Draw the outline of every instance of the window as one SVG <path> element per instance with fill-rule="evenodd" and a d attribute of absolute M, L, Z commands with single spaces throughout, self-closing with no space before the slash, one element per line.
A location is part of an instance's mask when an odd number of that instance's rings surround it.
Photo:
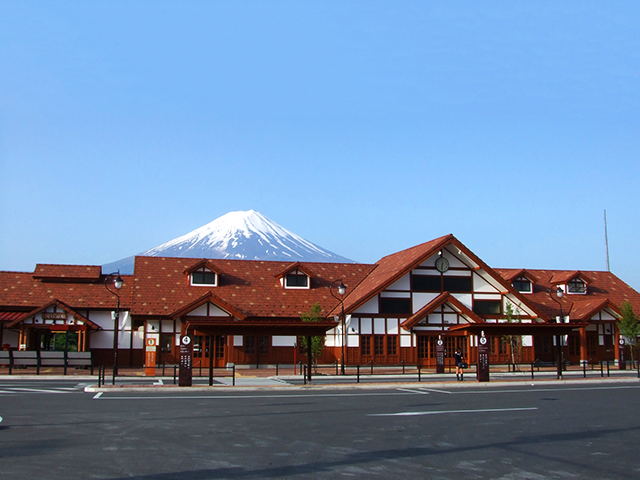
<path fill-rule="evenodd" d="M 371 336 L 361 336 L 360 339 L 361 345 L 360 347 L 361 351 L 361 355 L 371 355 Z"/>
<path fill-rule="evenodd" d="M 216 274 L 213 272 L 203 267 L 203 268 L 191 273 L 191 284 L 201 286 L 216 286 Z"/>
<path fill-rule="evenodd" d="M 412 299 L 408 298 L 380 297 L 380 313 L 385 314 L 412 314 L 412 309 L 411 300 Z"/>
<path fill-rule="evenodd" d="M 569 355 L 576 356 L 580 355 L 580 337 L 576 336 L 570 336 L 568 337 L 569 343 Z"/>
<path fill-rule="evenodd" d="M 374 355 L 384 355 L 384 336 L 380 335 L 376 335 L 375 337 L 374 335 Z"/>
<path fill-rule="evenodd" d="M 250 355 L 251 355 L 255 354 L 256 350 L 256 337 L 254 336 L 245 336 L 244 338 L 245 354 Z"/>
<path fill-rule="evenodd" d="M 428 358 L 428 353 L 429 339 L 434 337 L 428 337 L 423 335 L 419 335 L 418 337 L 417 335 L 418 358 Z"/>
<path fill-rule="evenodd" d="M 416 275 L 412 275 L 412 290 L 418 292 L 442 292 L 442 281 L 440 275 L 436 276 Z"/>
<path fill-rule="evenodd" d="M 586 293 L 587 287 L 585 282 L 579 278 L 577 278 L 567 283 L 568 293 Z"/>
<path fill-rule="evenodd" d="M 463 293 L 472 293 L 472 280 L 471 276 L 443 276 L 443 290 L 448 292 Z"/>
<path fill-rule="evenodd" d="M 259 352 L 262 356 L 269 353 L 269 343 L 270 337 L 268 336 L 260 336 L 259 338 L 258 336 L 259 342 Z"/>
<path fill-rule="evenodd" d="M 173 334 L 161 334 L 160 339 L 160 341 L 161 353 L 170 354 L 172 353 L 173 338 Z"/>
<path fill-rule="evenodd" d="M 412 275 L 412 290 L 418 292 L 440 292 L 445 291 L 455 293 L 468 293 L 472 292 L 472 276 L 443 276 L 421 275 Z"/>
<path fill-rule="evenodd" d="M 596 336 L 588 336 L 587 339 L 587 354 L 591 356 L 595 356 L 597 353 L 598 337 Z"/>
<path fill-rule="evenodd" d="M 531 293 L 532 291 L 532 285 L 531 281 L 527 278 L 523 276 L 516 279 L 512 282 L 512 286 L 518 291 L 521 293 Z"/>
<path fill-rule="evenodd" d="M 508 339 L 504 337 L 500 337 L 499 340 L 499 354 L 507 354 L 508 352 Z"/>
<path fill-rule="evenodd" d="M 285 288 L 308 288 L 309 284 L 309 277 L 305 274 L 299 271 L 295 271 L 290 273 L 285 276 Z"/>
<path fill-rule="evenodd" d="M 397 336 L 388 336 L 387 339 L 387 355 L 396 355 L 397 353 Z"/>
<path fill-rule="evenodd" d="M 473 310 L 475 314 L 482 315 L 499 315 L 502 313 L 501 308 L 502 302 L 499 300 L 475 300 L 473 306 Z"/>
<path fill-rule="evenodd" d="M 216 336 L 215 337 L 215 357 L 218 358 L 224 358 L 225 338 L 225 336 L 218 335 Z"/>

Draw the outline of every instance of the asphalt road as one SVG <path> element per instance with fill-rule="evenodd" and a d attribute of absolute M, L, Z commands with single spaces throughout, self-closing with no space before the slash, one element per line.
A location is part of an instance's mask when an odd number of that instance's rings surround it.
<path fill-rule="evenodd" d="M 340 477 L 390 479 L 621 479 L 640 478 L 640 412 L 640 383 L 491 388 L 472 386 L 436 390 L 423 386 L 382 389 L 304 389 L 219 392 L 170 392 L 161 389 L 147 393 L 115 391 L 98 394 L 83 392 L 81 383 L 70 381 L 0 381 L 0 478 L 41 479 L 183 479 L 187 480 L 287 478 L 326 479 Z"/>

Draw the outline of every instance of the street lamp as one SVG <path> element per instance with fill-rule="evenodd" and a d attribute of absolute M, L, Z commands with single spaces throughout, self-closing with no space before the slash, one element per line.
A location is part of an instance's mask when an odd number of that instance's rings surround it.
<path fill-rule="evenodd" d="M 557 354 L 557 377 L 559 380 L 562 376 L 562 351 L 561 336 L 556 334 Z M 562 306 L 561 302 L 553 297 L 554 296 L 550 294 L 551 299 L 555 301 L 559 305 L 560 309 L 560 319 L 555 320 L 558 323 L 562 323 L 564 319 L 563 315 Z M 559 285 L 556 289 L 556 295 L 558 299 L 561 299 L 564 293 Z"/>
<path fill-rule="evenodd" d="M 343 283 L 341 278 L 340 280 L 335 280 L 330 286 L 330 292 L 334 298 L 340 301 L 342 310 L 342 341 L 341 364 L 341 374 L 345 376 L 345 359 L 346 319 L 344 312 L 344 307 L 343 298 L 346 291 L 346 287 Z M 333 289 L 337 282 L 341 282 L 337 287 L 338 293 L 341 295 L 338 297 L 334 294 Z"/>
<path fill-rule="evenodd" d="M 117 300 L 117 307 L 114 319 L 114 356 L 113 379 L 113 383 L 115 383 L 115 376 L 117 375 L 118 355 L 118 339 L 119 327 L 120 305 L 120 299 L 118 291 L 123 285 L 124 282 L 119 273 L 119 271 L 108 274 L 105 280 L 105 288 L 112 294 L 116 296 Z M 115 291 L 109 288 L 110 282 L 115 287 Z M 115 278 L 112 283 L 109 279 L 115 276 Z"/>

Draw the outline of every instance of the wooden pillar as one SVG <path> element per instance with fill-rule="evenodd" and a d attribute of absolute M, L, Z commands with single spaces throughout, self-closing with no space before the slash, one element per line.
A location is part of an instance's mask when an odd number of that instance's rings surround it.
<path fill-rule="evenodd" d="M 311 371 L 312 367 L 312 338 L 311 336 L 307 336 L 307 369 L 307 380 L 310 384 L 312 380 L 312 375 Z"/>
<path fill-rule="evenodd" d="M 614 326 L 614 339 L 612 349 L 613 347 L 615 358 L 615 364 L 619 365 L 620 359 L 620 350 L 619 346 L 620 334 L 618 329 L 617 326 Z"/>
<path fill-rule="evenodd" d="M 579 331 L 580 341 L 580 363 L 583 364 L 587 362 L 588 361 L 587 354 L 587 336 L 586 327 L 582 327 Z"/>

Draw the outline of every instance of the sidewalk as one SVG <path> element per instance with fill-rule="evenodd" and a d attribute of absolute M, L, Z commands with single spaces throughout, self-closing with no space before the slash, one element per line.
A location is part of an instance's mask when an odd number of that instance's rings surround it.
<path fill-rule="evenodd" d="M 35 375 L 35 370 L 27 369 L 23 372 L 15 370 L 13 375 L 9 376 L 6 368 L 0 368 L 0 379 L 4 381 L 9 380 L 69 380 L 92 384 L 84 389 L 88 392 L 105 392 L 123 388 L 129 391 L 147 391 L 151 390 L 182 391 L 262 389 L 276 390 L 306 389 L 389 388 L 429 388 L 492 387 L 508 385 L 558 385 L 606 383 L 640 383 L 637 370 L 609 370 L 609 377 L 605 369 L 601 374 L 600 370 L 588 370 L 586 379 L 582 370 L 571 370 L 563 372 L 563 379 L 557 379 L 556 369 L 535 371 L 533 380 L 530 371 L 511 372 L 497 365 L 490 373 L 490 382 L 477 382 L 475 371 L 468 371 L 463 382 L 456 381 L 455 373 L 436 374 L 433 369 L 422 371 L 418 380 L 418 373 L 401 374 L 401 370 L 384 374 L 372 374 L 361 371 L 359 377 L 348 370 L 346 375 L 335 375 L 335 369 L 321 369 L 321 373 L 313 375 L 311 384 L 307 384 L 297 369 L 295 376 L 293 368 L 239 368 L 235 370 L 235 387 L 229 370 L 229 376 L 220 376 L 221 369 L 216 369 L 213 378 L 213 385 L 209 386 L 208 372 L 203 371 L 201 376 L 193 376 L 193 387 L 179 387 L 177 378 L 173 377 L 173 367 L 164 369 L 166 374 L 162 377 L 162 368 L 156 369 L 156 375 L 152 377 L 144 376 L 144 368 L 121 368 L 113 386 L 111 371 L 107 370 L 103 385 L 98 387 L 97 369 L 92 376 L 85 370 L 70 369 L 65 377 L 62 368 L 42 368 L 40 375 Z M 195 368 L 193 374 L 199 375 Z"/>

